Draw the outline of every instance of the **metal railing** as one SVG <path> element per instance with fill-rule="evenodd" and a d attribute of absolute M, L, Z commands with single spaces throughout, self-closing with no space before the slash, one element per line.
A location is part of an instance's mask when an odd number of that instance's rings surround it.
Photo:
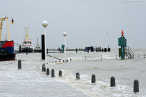
<path fill-rule="evenodd" d="M 125 47 L 125 53 L 127 58 L 130 59 L 134 59 L 134 53 L 130 47 Z"/>

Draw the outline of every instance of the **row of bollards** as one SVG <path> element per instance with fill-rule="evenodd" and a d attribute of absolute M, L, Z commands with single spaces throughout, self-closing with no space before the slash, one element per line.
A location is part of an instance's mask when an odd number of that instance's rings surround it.
<path fill-rule="evenodd" d="M 58 60 L 60 61 L 50 61 L 47 63 L 54 63 L 61 62 L 61 59 Z M 66 59 L 66 61 L 64 60 L 62 60 L 63 63 L 71 61 L 73 59 Z"/>
<path fill-rule="evenodd" d="M 134 80 L 133 91 L 133 92 L 137 93 L 135 92 L 139 92 L 139 84 L 138 80 Z M 110 87 L 115 87 L 116 86 L 115 77 L 111 77 L 110 82 Z M 91 77 L 91 84 L 95 84 L 96 82 L 96 76 L 93 74 Z M 76 74 L 76 80 L 79 80 L 80 79 L 80 75 L 78 71 Z"/>
<path fill-rule="evenodd" d="M 46 72 L 46 75 L 50 75 L 50 71 L 48 67 L 46 71 L 46 68 L 44 64 L 42 66 L 42 72 Z M 55 70 L 53 68 L 51 71 L 51 76 L 52 78 L 55 77 Z M 63 71 L 59 70 L 59 77 L 62 77 L 62 72 Z"/>

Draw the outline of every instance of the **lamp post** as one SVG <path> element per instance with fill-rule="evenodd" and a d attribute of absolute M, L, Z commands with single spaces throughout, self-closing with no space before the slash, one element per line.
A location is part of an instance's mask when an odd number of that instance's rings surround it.
<path fill-rule="evenodd" d="M 44 26 L 45 32 L 44 31 L 45 38 L 45 57 L 46 55 L 46 27 L 48 26 L 48 22 L 47 21 L 43 21 L 42 24 L 43 28 Z M 45 63 L 46 65 L 46 61 L 45 59 Z"/>
<path fill-rule="evenodd" d="M 64 39 L 65 51 L 65 63 L 66 61 L 66 39 L 67 33 L 65 32 L 63 33 Z"/>

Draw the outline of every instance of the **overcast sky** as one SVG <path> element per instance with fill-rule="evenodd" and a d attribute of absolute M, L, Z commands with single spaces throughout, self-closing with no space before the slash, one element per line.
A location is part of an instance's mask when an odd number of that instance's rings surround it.
<path fill-rule="evenodd" d="M 124 30 L 124 34 L 127 39 L 127 44 L 132 48 L 146 48 L 146 0 L 0 0 L 1 5 L 0 6 L 0 18 L 5 17 L 5 16 L 9 17 L 10 27 L 10 31 L 11 39 L 20 44 L 22 43 L 25 36 L 25 31 L 24 27 L 30 27 L 29 31 L 31 40 L 34 45 L 37 40 L 37 36 L 39 39 L 39 43 L 41 43 L 41 36 L 44 32 L 44 29 L 42 25 L 42 21 L 48 21 L 47 34 L 47 48 L 56 48 L 60 47 L 64 42 L 63 32 L 67 32 L 67 48 L 83 48 L 86 46 L 95 46 L 108 47 L 108 44 L 112 48 L 118 48 L 118 39 L 121 35 L 121 31 Z M 7 31 L 6 22 L 4 22 L 3 25 L 2 39 L 4 39 Z M 11 21 L 12 17 L 14 19 L 14 23 L 12 26 Z"/>

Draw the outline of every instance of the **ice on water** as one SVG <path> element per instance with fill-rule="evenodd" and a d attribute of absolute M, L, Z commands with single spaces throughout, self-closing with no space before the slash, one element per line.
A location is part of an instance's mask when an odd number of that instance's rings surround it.
<path fill-rule="evenodd" d="M 55 70 L 55 78 L 51 78 L 50 75 L 48 77 L 41 69 L 44 62 L 41 58 L 41 54 L 37 53 L 27 54 L 29 55 L 23 54 L 17 54 L 17 60 L 15 61 L 0 62 L 0 97 L 56 97 L 110 97 L 145 97 L 146 95 L 145 90 L 146 92 L 146 59 L 144 58 L 144 54 L 146 51 L 146 49 L 134 49 L 135 59 L 120 60 L 118 56 L 118 49 L 112 49 L 111 52 L 89 52 L 91 53 L 83 52 L 67 52 L 67 59 L 70 61 L 66 63 L 61 62 L 56 58 L 64 59 L 64 53 L 49 53 L 50 56 L 47 56 L 47 60 L 48 64 L 46 64 L 46 68 L 53 69 Z M 139 79 L 140 92 L 135 94 L 133 91 L 133 83 L 135 79 Z M 110 79 L 113 75 L 116 80 L 116 87 L 110 87 Z M 92 74 L 96 74 L 96 84 L 91 84 L 91 78 Z M 22 59 L 22 69 L 18 71 L 18 59 Z M 76 72 L 80 72 L 80 80 L 76 80 Z M 59 70 L 62 70 L 63 74 L 63 77 L 58 77 Z M 71 61 L 68 59 L 72 59 Z M 102 61 L 101 59 L 102 56 Z M 116 59 L 117 56 L 117 61 Z"/>

